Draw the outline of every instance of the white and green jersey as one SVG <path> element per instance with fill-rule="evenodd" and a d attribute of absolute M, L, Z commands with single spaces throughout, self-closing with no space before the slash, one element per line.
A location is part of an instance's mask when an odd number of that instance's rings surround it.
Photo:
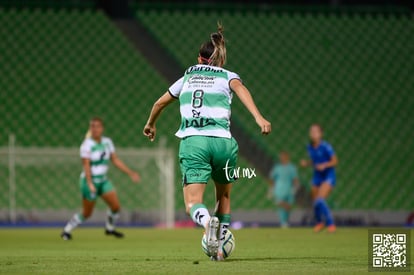
<path fill-rule="evenodd" d="M 187 69 L 183 77 L 174 83 L 169 89 L 169 93 L 180 100 L 181 125 L 175 136 L 180 138 L 197 135 L 231 138 L 230 127 L 232 92 L 229 83 L 232 79 L 241 79 L 237 74 L 222 68 L 208 65 L 196 65 Z"/>
<path fill-rule="evenodd" d="M 82 159 L 89 159 L 90 161 L 92 179 L 94 183 L 99 183 L 104 182 L 107 178 L 107 171 L 108 171 L 111 154 L 115 152 L 115 148 L 113 143 L 111 139 L 107 137 L 102 137 L 100 143 L 97 143 L 94 139 L 90 138 L 85 139 L 80 148 L 80 155 Z M 83 170 L 81 177 L 85 176 L 84 172 Z"/>

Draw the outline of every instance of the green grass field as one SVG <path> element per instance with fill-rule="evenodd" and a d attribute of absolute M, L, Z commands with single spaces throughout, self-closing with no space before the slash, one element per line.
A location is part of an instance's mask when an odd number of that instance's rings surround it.
<path fill-rule="evenodd" d="M 126 236 L 123 240 L 105 236 L 101 228 L 80 228 L 73 232 L 73 241 L 64 241 L 59 238 L 60 229 L 54 228 L 40 229 L 0 229 L 0 274 L 48 273 L 122 274 L 150 273 L 189 274 L 245 273 L 250 274 L 298 274 L 346 274 L 367 273 L 368 236 L 367 229 L 361 228 L 356 229 L 340 228 L 334 235 L 323 232 L 317 235 L 307 228 L 283 230 L 274 228 L 258 229 L 243 229 L 233 232 L 236 238 L 236 251 L 224 262 L 212 262 L 202 252 L 200 244 L 202 229 L 179 229 L 175 230 L 153 229 L 140 229 L 128 228 L 123 230 Z"/>

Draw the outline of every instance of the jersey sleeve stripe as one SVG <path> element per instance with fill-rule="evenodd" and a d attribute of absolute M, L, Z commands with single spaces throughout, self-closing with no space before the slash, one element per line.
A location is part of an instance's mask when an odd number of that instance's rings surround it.
<path fill-rule="evenodd" d="M 228 81 L 228 84 L 230 88 L 230 83 L 234 80 L 240 80 L 243 84 L 243 81 L 238 77 L 232 77 L 234 78 L 230 78 Z"/>
<path fill-rule="evenodd" d="M 172 94 L 172 93 L 169 89 L 168 92 L 173 98 L 178 99 L 178 97 Z"/>

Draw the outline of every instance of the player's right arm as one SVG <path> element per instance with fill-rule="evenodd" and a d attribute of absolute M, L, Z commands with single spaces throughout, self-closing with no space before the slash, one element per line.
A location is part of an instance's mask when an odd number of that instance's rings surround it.
<path fill-rule="evenodd" d="M 271 131 L 271 123 L 264 118 L 261 114 L 256 105 L 248 89 L 244 86 L 240 80 L 235 78 L 230 81 L 230 87 L 237 95 L 241 101 L 252 115 L 255 118 L 256 122 L 261 129 L 262 134 L 266 135 L 270 133 Z"/>
<path fill-rule="evenodd" d="M 89 189 L 92 194 L 96 193 L 96 189 L 93 183 L 92 178 L 91 165 L 90 161 L 91 155 L 91 150 L 90 145 L 86 139 L 82 144 L 80 148 L 80 156 L 82 160 L 82 164 L 85 178 Z"/>
<path fill-rule="evenodd" d="M 85 178 L 87 182 L 89 189 L 91 193 L 96 193 L 96 189 L 93 183 L 92 178 L 91 172 L 90 159 L 86 158 L 82 158 L 82 163 L 84 171 Z"/>
<path fill-rule="evenodd" d="M 276 167 L 273 167 L 270 173 L 269 174 L 268 183 L 268 187 L 267 198 L 270 199 L 273 197 L 274 189 L 276 186 Z"/>
<path fill-rule="evenodd" d="M 272 179 L 268 179 L 268 189 L 267 196 L 266 194 L 267 199 L 271 199 L 273 196 L 274 190 L 276 187 L 276 181 L 270 180 Z"/>
<path fill-rule="evenodd" d="M 167 92 L 158 99 L 154 104 L 146 124 L 143 130 L 143 134 L 148 137 L 150 141 L 154 141 L 156 133 L 156 122 L 163 109 L 171 103 L 175 99 L 171 94 L 171 93 L 167 91 Z"/>

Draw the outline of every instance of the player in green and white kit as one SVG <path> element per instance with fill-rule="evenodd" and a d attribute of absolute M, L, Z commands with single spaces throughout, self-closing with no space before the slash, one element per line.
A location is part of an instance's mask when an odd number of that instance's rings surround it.
<path fill-rule="evenodd" d="M 120 206 L 117 194 L 112 184 L 107 177 L 108 168 L 110 160 L 119 169 L 130 176 L 133 182 L 138 182 L 140 178 L 138 174 L 126 166 L 118 157 L 115 152 L 114 144 L 110 138 L 102 136 L 103 130 L 103 121 L 99 118 L 93 118 L 90 122 L 90 127 L 86 138 L 80 148 L 80 155 L 82 159 L 83 167 L 83 171 L 80 177 L 80 187 L 83 199 L 83 209 L 82 213 L 76 213 L 69 221 L 60 236 L 65 240 L 71 240 L 71 231 L 85 220 L 91 216 L 97 197 L 101 197 L 106 202 L 109 207 L 105 227 L 105 231 L 106 235 L 112 235 L 119 238 L 123 237 L 122 233 L 115 230 L 115 224 L 119 214 Z"/>
<path fill-rule="evenodd" d="M 180 128 L 176 134 L 181 140 L 179 152 L 179 159 L 183 180 L 182 179 L 185 205 L 187 213 L 191 216 L 194 222 L 206 229 L 207 241 L 207 246 L 212 259 L 223 260 L 223 253 L 220 248 L 230 222 L 230 201 L 231 183 L 237 179 L 226 177 L 226 168 L 235 168 L 237 159 L 238 147 L 236 140 L 230 134 L 230 121 L 232 96 L 234 92 L 254 117 L 263 134 L 269 134 L 271 130 L 271 125 L 259 112 L 248 90 L 242 83 L 237 74 L 222 68 L 226 60 L 226 50 L 222 28 L 219 24 L 219 32 L 210 34 L 210 40 L 202 45 L 199 51 L 198 64 L 190 67 L 185 71 L 184 76 L 175 82 L 164 95 L 155 102 L 143 132 L 152 142 L 156 134 L 156 121 L 163 109 L 177 98 L 180 102 L 181 124 Z M 212 218 L 203 202 L 203 195 L 206 184 L 210 177 L 215 181 L 216 211 Z M 229 175 L 233 174 L 231 170 Z"/>

